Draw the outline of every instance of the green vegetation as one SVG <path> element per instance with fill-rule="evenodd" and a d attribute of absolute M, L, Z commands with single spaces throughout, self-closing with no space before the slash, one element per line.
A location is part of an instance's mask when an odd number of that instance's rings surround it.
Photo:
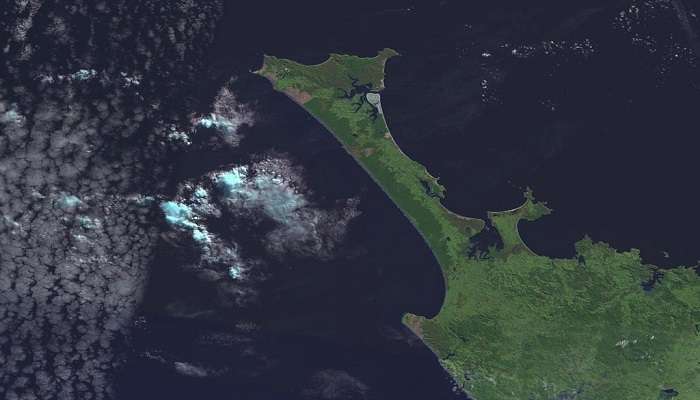
<path fill-rule="evenodd" d="M 468 257 L 471 240 L 486 225 L 479 219 L 462 217 L 447 210 L 439 200 L 445 196 L 445 188 L 419 164 L 403 153 L 391 136 L 375 93 L 383 90 L 384 64 L 397 53 L 387 48 L 372 58 L 333 54 L 324 63 L 308 66 L 266 55 L 262 68 L 256 73 L 269 79 L 277 90 L 289 96 L 328 128 L 416 227 L 441 265 L 448 290 L 441 312 L 433 319 L 407 314 L 403 321 L 432 349 L 460 387 L 478 400 L 578 399 L 587 400 L 700 399 L 700 278 L 692 268 L 680 267 L 663 272 L 642 262 L 638 250 L 620 252 L 603 243 L 596 243 L 587 237 L 576 244 L 577 256 L 572 259 L 554 259 L 534 254 L 522 241 L 517 229 L 519 220 L 534 220 L 552 212 L 527 190 L 524 205 L 512 210 L 488 214 L 504 245 L 490 248 L 485 256 Z M 662 276 L 652 290 L 645 291 L 641 285 L 656 272 Z"/>

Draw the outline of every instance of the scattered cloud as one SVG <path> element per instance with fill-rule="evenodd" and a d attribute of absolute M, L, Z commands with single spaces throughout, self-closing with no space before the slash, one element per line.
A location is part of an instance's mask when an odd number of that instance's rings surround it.
<path fill-rule="evenodd" d="M 188 128 L 189 116 L 176 110 L 188 109 L 185 92 L 201 75 L 204 53 L 212 40 L 223 2 L 215 0 L 163 2 L 145 1 L 133 8 L 124 1 L 53 3 L 37 0 L 3 3 L 3 22 L 0 26 L 0 182 L 0 391 L 0 399 L 104 399 L 113 397 L 112 374 L 124 361 L 123 348 L 114 345 L 126 341 L 140 301 L 159 232 L 153 223 L 162 217 L 152 196 L 165 190 L 173 167 L 168 160 L 181 145 L 169 145 L 183 138 L 171 134 L 170 126 Z M 75 29 L 89 21 L 89 29 Z"/>
<path fill-rule="evenodd" d="M 316 372 L 311 378 L 309 386 L 302 391 L 302 398 L 310 400 L 333 400 L 350 399 L 357 400 L 366 399 L 369 391 L 369 387 L 359 379 L 351 375 L 347 371 L 327 369 Z"/>

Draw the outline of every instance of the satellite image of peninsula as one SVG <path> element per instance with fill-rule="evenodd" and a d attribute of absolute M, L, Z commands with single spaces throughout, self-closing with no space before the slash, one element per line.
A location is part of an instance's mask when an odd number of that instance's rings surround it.
<path fill-rule="evenodd" d="M 61 399 L 450 400 L 700 400 L 700 272 L 697 107 L 700 102 L 700 4 L 690 0 L 482 2 L 442 0 L 327 2 L 323 3 L 214 0 L 63 1 L 7 0 L 0 8 L 0 400 Z"/>

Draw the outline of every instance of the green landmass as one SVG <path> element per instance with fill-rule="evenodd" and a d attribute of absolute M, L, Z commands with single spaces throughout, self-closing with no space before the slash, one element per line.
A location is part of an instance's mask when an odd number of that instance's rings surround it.
<path fill-rule="evenodd" d="M 323 64 L 307 65 L 266 55 L 258 74 L 267 78 L 276 90 L 287 95 L 322 123 L 378 184 L 422 235 L 440 264 L 447 288 L 445 301 L 438 315 L 431 319 L 407 313 L 402 321 L 429 346 L 462 390 L 478 400 L 533 400 L 538 399 L 617 400 L 700 399 L 700 279 L 693 268 L 679 267 L 663 271 L 642 261 L 638 250 L 618 251 L 605 244 L 586 238 L 576 243 L 576 258 L 556 259 L 535 254 L 525 245 L 518 232 L 518 221 L 539 219 L 552 211 L 528 190 L 522 206 L 511 210 L 487 214 L 503 245 L 473 253 L 475 236 L 484 229 L 485 221 L 453 214 L 440 203 L 446 190 L 424 167 L 403 153 L 391 135 L 382 112 L 378 94 L 383 88 L 385 62 L 398 54 L 389 48 L 370 58 L 333 54 Z M 641 286 L 654 276 L 660 277 L 650 291 Z"/>

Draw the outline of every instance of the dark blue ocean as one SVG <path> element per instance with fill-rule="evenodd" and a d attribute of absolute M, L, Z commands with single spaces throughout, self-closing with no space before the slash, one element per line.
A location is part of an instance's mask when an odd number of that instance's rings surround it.
<path fill-rule="evenodd" d="M 322 62 L 330 51 L 370 56 L 387 46 L 402 54 L 388 62 L 383 106 L 392 133 L 405 152 L 428 168 L 447 189 L 446 207 L 463 215 L 484 217 L 487 211 L 511 208 L 521 203 L 526 186 L 556 211 L 550 216 L 521 226 L 522 237 L 535 252 L 555 257 L 573 257 L 573 243 L 586 235 L 620 249 L 639 248 L 645 261 L 663 265 L 692 264 L 700 257 L 694 232 L 700 221 L 696 176 L 698 112 L 693 111 L 700 102 L 700 79 L 692 34 L 699 25 L 681 26 L 673 10 L 654 10 L 630 32 L 619 18 L 625 2 L 583 1 L 576 5 L 554 1 L 516 2 L 382 2 L 331 3 L 313 8 L 260 1 L 242 5 L 229 3 L 208 58 L 209 72 L 192 92 L 203 114 L 220 87 L 234 75 L 234 90 L 240 101 L 255 104 L 257 119 L 238 149 L 189 155 L 178 162 L 177 180 L 192 178 L 230 162 L 249 162 L 251 155 L 274 151 L 289 155 L 303 166 L 317 203 L 330 205 L 337 200 L 359 195 L 361 215 L 352 222 L 345 243 L 354 255 L 329 261 L 287 260 L 298 265 L 294 271 L 281 269 L 262 285 L 260 305 L 222 321 L 177 320 L 163 316 L 162 306 L 178 296 L 204 301 L 210 294 L 168 269 L 173 256 L 164 249 L 157 259 L 142 311 L 150 328 L 135 332 L 134 350 L 118 386 L 123 398 L 340 399 L 463 399 L 430 352 L 398 323 L 402 312 L 435 315 L 445 294 L 439 267 L 411 225 L 329 134 L 300 108 L 271 89 L 268 82 L 248 72 L 259 68 L 264 53 L 311 63 Z M 231 369 L 225 377 L 183 378 L 142 354 L 156 343 L 169 358 L 192 359 Z M 307 390 L 314 371 L 343 371 L 367 386 L 362 396 L 341 390 L 332 397 Z M 200 338 L 214 332 L 229 332 L 241 340 L 225 346 L 202 344 Z M 265 329 L 255 334 L 240 333 L 239 321 L 264 321 Z"/>

